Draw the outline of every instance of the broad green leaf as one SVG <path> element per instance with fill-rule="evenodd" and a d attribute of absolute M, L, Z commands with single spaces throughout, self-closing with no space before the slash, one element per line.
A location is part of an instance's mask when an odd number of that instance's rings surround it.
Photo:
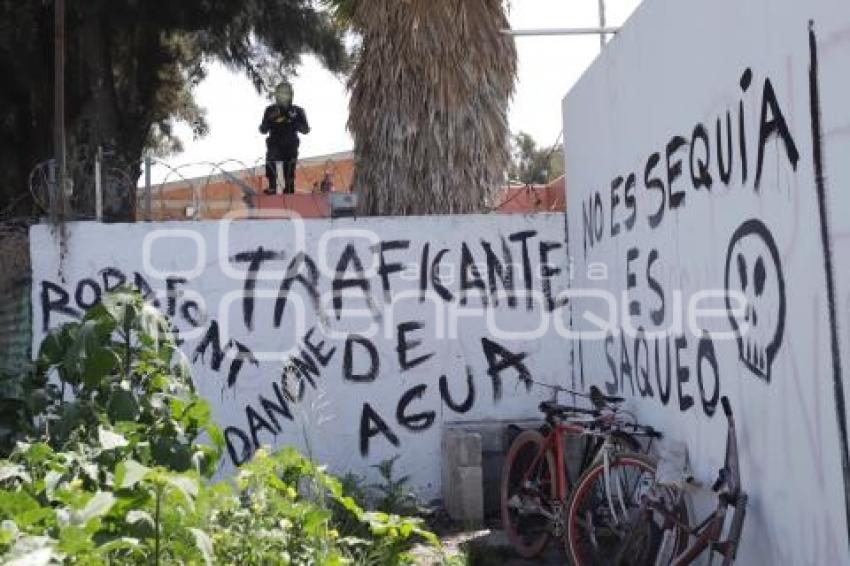
<path fill-rule="evenodd" d="M 213 423 L 209 423 L 206 428 L 206 431 L 210 439 L 216 447 L 221 448 L 225 446 L 226 442 L 224 434 L 221 428 Z"/>
<path fill-rule="evenodd" d="M 140 522 L 144 522 L 154 526 L 154 520 L 152 516 L 147 512 L 143 510 L 137 509 L 133 509 L 128 512 L 126 516 L 126 521 L 130 524 L 134 524 Z"/>
<path fill-rule="evenodd" d="M 53 500 L 55 491 L 63 477 L 63 474 L 55 470 L 51 470 L 47 472 L 44 479 L 45 493 L 49 500 Z"/>
<path fill-rule="evenodd" d="M 152 454 L 157 463 L 166 467 L 171 470 L 182 472 L 190 469 L 192 462 L 192 454 L 191 447 L 173 436 L 162 435 L 152 442 Z"/>
<path fill-rule="evenodd" d="M 40 508 L 39 503 L 27 493 L 23 491 L 12 491 L 2 490 L 0 493 L 0 515 L 7 517 L 15 517 L 26 512 Z"/>
<path fill-rule="evenodd" d="M 326 522 L 329 518 L 329 514 L 326 513 L 318 508 L 315 508 L 306 515 L 304 522 L 304 530 L 312 534 L 319 534 L 319 529 L 324 526 Z"/>
<path fill-rule="evenodd" d="M 131 459 L 129 459 L 119 463 L 116 468 L 115 475 L 115 483 L 118 488 L 129 488 L 135 486 L 138 482 L 143 480 L 151 471 L 151 469 Z"/>
<path fill-rule="evenodd" d="M 81 525 L 71 525 L 62 528 L 59 535 L 59 542 L 58 549 L 71 557 L 84 554 L 94 549 L 94 543 L 89 534 Z"/>
<path fill-rule="evenodd" d="M 170 398 L 170 404 L 172 413 L 176 418 L 181 419 L 184 417 L 185 412 L 187 409 L 187 404 L 184 400 L 177 398 Z"/>
<path fill-rule="evenodd" d="M 33 466 L 37 466 L 43 464 L 54 457 L 54 451 L 48 444 L 41 442 L 30 444 L 20 443 L 19 447 L 24 455 L 27 462 Z"/>
<path fill-rule="evenodd" d="M 191 421 L 202 424 L 207 423 L 211 418 L 211 410 L 209 404 L 202 399 L 198 399 L 189 405 L 186 411 L 182 416 L 182 420 L 187 421 Z"/>
<path fill-rule="evenodd" d="M 87 387 L 94 389 L 99 386 L 106 376 L 110 375 L 113 371 L 120 363 L 117 353 L 110 348 L 99 345 L 94 345 L 91 350 L 86 353 L 85 361 L 82 368 L 84 375 L 84 380 Z"/>
<path fill-rule="evenodd" d="M 82 471 L 88 478 L 94 482 L 99 482 L 99 472 L 97 464 L 93 462 L 89 462 L 83 461 L 80 465 Z"/>
<path fill-rule="evenodd" d="M 194 536 L 196 545 L 200 551 L 204 559 L 205 563 L 209 566 L 213 563 L 213 544 L 206 532 L 196 528 L 190 528 L 190 530 Z"/>
<path fill-rule="evenodd" d="M 122 435 L 99 426 L 98 431 L 98 439 L 102 448 L 109 450 L 117 448 L 126 447 L 129 443 L 126 438 Z"/>
<path fill-rule="evenodd" d="M 0 522 L 0 544 L 5 545 L 11 544 L 17 537 L 20 531 L 14 520 L 7 519 Z"/>
<path fill-rule="evenodd" d="M 112 422 L 125 421 L 136 421 L 139 415 L 139 407 L 138 402 L 132 392 L 126 389 L 116 388 L 111 391 L 107 409 L 108 415 Z"/>
<path fill-rule="evenodd" d="M 96 552 L 103 557 L 120 550 L 131 551 L 135 551 L 139 549 L 139 540 L 135 538 L 124 536 L 110 541 L 97 547 Z"/>
<path fill-rule="evenodd" d="M 194 479 L 186 476 L 173 474 L 167 474 L 164 479 L 167 483 L 179 491 L 187 501 L 191 505 L 199 490 L 198 482 Z"/>
<path fill-rule="evenodd" d="M 55 510 L 51 507 L 40 507 L 17 514 L 15 517 L 17 523 L 20 527 L 25 528 L 40 524 L 46 524 L 48 525 L 55 524 L 56 520 Z"/>
<path fill-rule="evenodd" d="M 98 518 L 107 514 L 114 504 L 116 500 L 115 496 L 109 492 L 98 491 L 94 495 L 86 504 L 82 509 L 72 514 L 72 522 L 84 525 L 94 518 Z"/>
<path fill-rule="evenodd" d="M 143 334 L 153 340 L 154 349 L 158 347 L 159 342 L 168 340 L 170 334 L 168 321 L 157 309 L 150 305 L 144 304 L 138 317 L 140 329 Z"/>
<path fill-rule="evenodd" d="M 65 352 L 70 345 L 69 334 L 63 329 L 53 329 L 42 341 L 39 352 L 39 360 L 43 363 L 49 366 L 60 364 L 64 357 Z"/>

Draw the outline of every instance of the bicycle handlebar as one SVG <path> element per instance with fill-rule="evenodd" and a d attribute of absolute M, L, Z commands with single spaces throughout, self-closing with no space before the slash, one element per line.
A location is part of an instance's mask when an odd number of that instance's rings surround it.
<path fill-rule="evenodd" d="M 600 389 L 596 386 L 592 385 L 589 391 L 589 397 L 592 403 L 598 408 L 602 408 L 608 404 L 614 404 L 621 403 L 624 401 L 624 397 L 616 396 L 604 395 Z"/>
<path fill-rule="evenodd" d="M 712 487 L 712 491 L 717 492 L 721 489 L 722 486 L 726 483 L 728 475 L 728 471 L 725 467 L 719 470 L 718 477 L 715 481 Z"/>
<path fill-rule="evenodd" d="M 637 423 L 620 422 L 616 424 L 617 427 L 625 431 L 630 430 L 636 434 L 644 435 L 650 438 L 659 439 L 663 437 L 663 434 L 650 425 L 644 425 Z"/>
<path fill-rule="evenodd" d="M 550 390 L 557 392 L 589 399 L 597 408 L 603 408 L 609 404 L 615 404 L 622 403 L 626 398 L 619 396 L 604 395 L 600 389 L 596 386 L 592 385 L 587 393 L 556 385 L 542 382 L 531 379 L 526 379 L 525 381 Z"/>
<path fill-rule="evenodd" d="M 548 401 L 544 401 L 539 404 L 539 410 L 547 415 L 554 414 L 566 414 L 570 413 L 591 415 L 595 417 L 599 415 L 599 411 L 592 409 L 588 409 L 571 406 L 561 405 Z"/>
<path fill-rule="evenodd" d="M 729 423 L 729 435 L 727 441 L 727 452 L 726 461 L 724 467 L 719 470 L 717 478 L 712 487 L 713 492 L 718 492 L 725 485 L 730 485 L 730 479 L 734 490 L 739 482 L 737 475 L 737 449 L 734 437 L 734 420 L 730 402 L 727 396 L 722 396 L 721 401 L 722 407 Z M 731 454 L 735 459 L 735 463 L 731 465 L 729 459 Z M 730 452 L 730 446 L 733 448 Z"/>
<path fill-rule="evenodd" d="M 725 416 L 728 418 L 732 416 L 732 412 L 731 405 L 727 396 L 721 396 L 721 402 Z"/>

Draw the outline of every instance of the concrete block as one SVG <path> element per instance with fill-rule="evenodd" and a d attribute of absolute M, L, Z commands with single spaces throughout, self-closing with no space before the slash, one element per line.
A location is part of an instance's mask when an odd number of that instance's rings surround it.
<path fill-rule="evenodd" d="M 538 428 L 543 423 L 538 419 L 517 419 L 515 420 L 486 420 L 445 423 L 441 443 L 442 451 L 441 473 L 443 502 L 448 515 L 458 521 L 476 521 L 477 511 L 472 513 L 470 518 L 465 519 L 469 513 L 465 508 L 462 500 L 468 487 L 463 486 L 458 477 L 460 467 L 479 467 L 481 471 L 481 487 L 475 494 L 481 493 L 484 516 L 498 516 L 500 512 L 500 500 L 501 472 L 505 455 L 515 435 L 510 433 L 509 424 L 519 430 Z M 477 509 L 479 504 L 467 502 Z M 468 471 L 464 474 L 474 474 Z"/>
<path fill-rule="evenodd" d="M 454 429 L 445 431 L 443 435 L 443 456 L 444 462 L 450 462 L 454 466 L 481 466 L 482 444 L 482 437 L 480 433 Z"/>
<path fill-rule="evenodd" d="M 441 468 L 443 501 L 448 515 L 454 520 L 468 524 L 479 524 L 483 521 L 484 509 L 482 458 L 482 440 L 481 433 L 452 428 L 443 431 Z"/>
<path fill-rule="evenodd" d="M 459 515 L 456 519 L 463 522 L 466 526 L 479 525 L 483 523 L 484 514 L 483 493 L 483 481 L 482 468 L 479 466 L 471 467 L 462 467 L 457 470 L 458 487 L 460 504 Z"/>

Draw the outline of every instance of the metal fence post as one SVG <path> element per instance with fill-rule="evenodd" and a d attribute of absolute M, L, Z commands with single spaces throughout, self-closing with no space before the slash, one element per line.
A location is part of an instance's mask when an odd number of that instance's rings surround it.
<path fill-rule="evenodd" d="M 149 222 L 152 220 L 152 203 L 151 174 L 152 160 L 150 156 L 146 155 L 144 160 L 145 164 L 145 220 Z"/>
<path fill-rule="evenodd" d="M 98 146 L 95 159 L 95 212 L 96 220 L 100 223 L 103 219 L 103 197 L 102 176 L 103 146 Z"/>
<path fill-rule="evenodd" d="M 605 13 L 605 0 L 599 0 L 599 26 L 601 31 L 605 29 L 606 20 Z M 606 36 L 604 30 L 600 35 L 600 50 L 604 49 L 606 41 Z"/>
<path fill-rule="evenodd" d="M 276 172 L 276 179 L 275 194 L 282 194 L 281 186 L 285 184 L 284 172 L 283 165 L 283 161 L 275 161 L 274 164 Z"/>
<path fill-rule="evenodd" d="M 66 31 L 65 26 L 65 0 L 54 0 L 54 7 L 54 149 L 56 165 L 57 184 L 59 188 L 57 192 L 57 202 L 58 214 L 63 218 L 69 210 L 66 210 L 67 172 L 65 138 L 65 46 Z"/>

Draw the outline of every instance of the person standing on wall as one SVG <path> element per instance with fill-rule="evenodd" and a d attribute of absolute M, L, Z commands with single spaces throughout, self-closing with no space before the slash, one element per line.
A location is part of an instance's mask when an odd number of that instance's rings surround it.
<path fill-rule="evenodd" d="M 298 134 L 306 134 L 310 132 L 305 112 L 301 107 L 292 104 L 294 92 L 292 86 L 287 82 L 281 82 L 274 91 L 275 103 L 266 108 L 259 130 L 261 134 L 267 134 L 266 173 L 269 183 L 266 194 L 273 194 L 277 193 L 278 171 L 278 162 L 281 166 L 283 176 L 285 194 L 294 194 L 295 182 L 295 172 L 298 156 L 298 150 L 300 142 Z"/>

